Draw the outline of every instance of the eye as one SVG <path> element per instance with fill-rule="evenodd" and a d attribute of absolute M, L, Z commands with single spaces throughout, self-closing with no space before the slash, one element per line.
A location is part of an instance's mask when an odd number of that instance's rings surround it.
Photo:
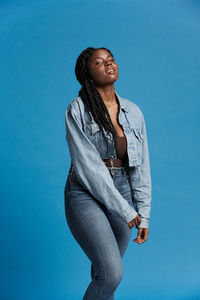
<path fill-rule="evenodd" d="M 103 62 L 99 61 L 96 61 L 95 65 L 97 65 Z"/>

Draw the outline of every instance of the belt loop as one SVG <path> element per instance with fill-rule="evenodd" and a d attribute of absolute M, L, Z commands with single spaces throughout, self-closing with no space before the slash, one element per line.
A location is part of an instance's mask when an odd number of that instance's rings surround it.
<path fill-rule="evenodd" d="M 110 157 L 111 169 L 111 173 L 113 171 L 114 167 L 113 163 L 113 159 L 111 158 Z"/>
<path fill-rule="evenodd" d="M 113 160 L 114 159 L 110 158 L 111 167 L 113 170 L 114 165 L 113 164 Z"/>
<path fill-rule="evenodd" d="M 111 171 L 112 178 L 114 176 L 114 172 L 112 171 L 114 171 L 113 158 L 110 158 L 111 169 L 110 173 Z"/>

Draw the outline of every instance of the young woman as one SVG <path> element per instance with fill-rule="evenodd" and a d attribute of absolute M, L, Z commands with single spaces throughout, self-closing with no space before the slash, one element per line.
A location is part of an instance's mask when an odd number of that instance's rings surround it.
<path fill-rule="evenodd" d="M 131 230 L 135 225 L 138 230 L 137 238 L 133 240 L 140 245 L 147 240 L 151 205 L 151 177 L 146 127 L 143 115 L 139 107 L 131 101 L 119 96 L 114 87 L 114 83 L 118 78 L 118 66 L 110 50 L 103 47 L 99 48 L 89 47 L 80 54 L 76 62 L 75 71 L 77 79 L 82 86 L 77 97 L 70 102 L 66 110 L 65 120 L 66 124 L 66 136 L 71 158 L 71 164 L 65 188 L 65 212 L 68 225 L 72 234 L 91 262 L 91 281 L 84 295 L 83 300 L 114 300 L 114 293 L 122 279 L 123 271 L 122 258 L 127 248 L 131 234 Z"/>

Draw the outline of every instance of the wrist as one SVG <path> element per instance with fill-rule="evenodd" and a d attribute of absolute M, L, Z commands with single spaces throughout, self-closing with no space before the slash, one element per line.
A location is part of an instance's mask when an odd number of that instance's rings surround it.
<path fill-rule="evenodd" d="M 136 227 L 137 229 L 142 228 L 149 228 L 149 219 L 146 219 L 148 218 L 142 217 L 140 215 L 141 220 L 140 224 L 136 225 Z"/>

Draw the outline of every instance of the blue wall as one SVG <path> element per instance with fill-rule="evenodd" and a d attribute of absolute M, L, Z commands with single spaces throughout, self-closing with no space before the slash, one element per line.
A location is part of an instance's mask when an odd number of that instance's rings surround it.
<path fill-rule="evenodd" d="M 124 277 L 116 293 L 117 300 L 187 300 L 200 299 L 199 215 L 200 209 L 199 174 L 199 141 L 200 59 L 200 1 L 184 0 L 126 0 L 106 1 L 56 0 L 8 1 L 0 1 L 0 84 L 1 104 L 0 117 L 1 139 L 1 208 L 0 212 L 1 228 L 0 238 L 1 289 L 0 299 L 5 300 L 65 300 L 76 300 L 81 299 L 90 281 L 90 262 L 69 231 L 64 214 L 64 188 L 70 163 L 70 158 L 65 137 L 65 110 L 69 102 L 77 96 L 80 87 L 74 75 L 75 60 L 83 49 L 89 46 L 110 48 L 118 62 L 120 75 L 114 87 L 120 96 L 128 98 L 137 104 L 143 112 L 147 127 L 152 177 L 152 208 L 149 237 L 148 241 L 141 246 L 132 241 L 136 237 L 137 229 L 133 229 L 131 240 L 124 258 Z"/>

